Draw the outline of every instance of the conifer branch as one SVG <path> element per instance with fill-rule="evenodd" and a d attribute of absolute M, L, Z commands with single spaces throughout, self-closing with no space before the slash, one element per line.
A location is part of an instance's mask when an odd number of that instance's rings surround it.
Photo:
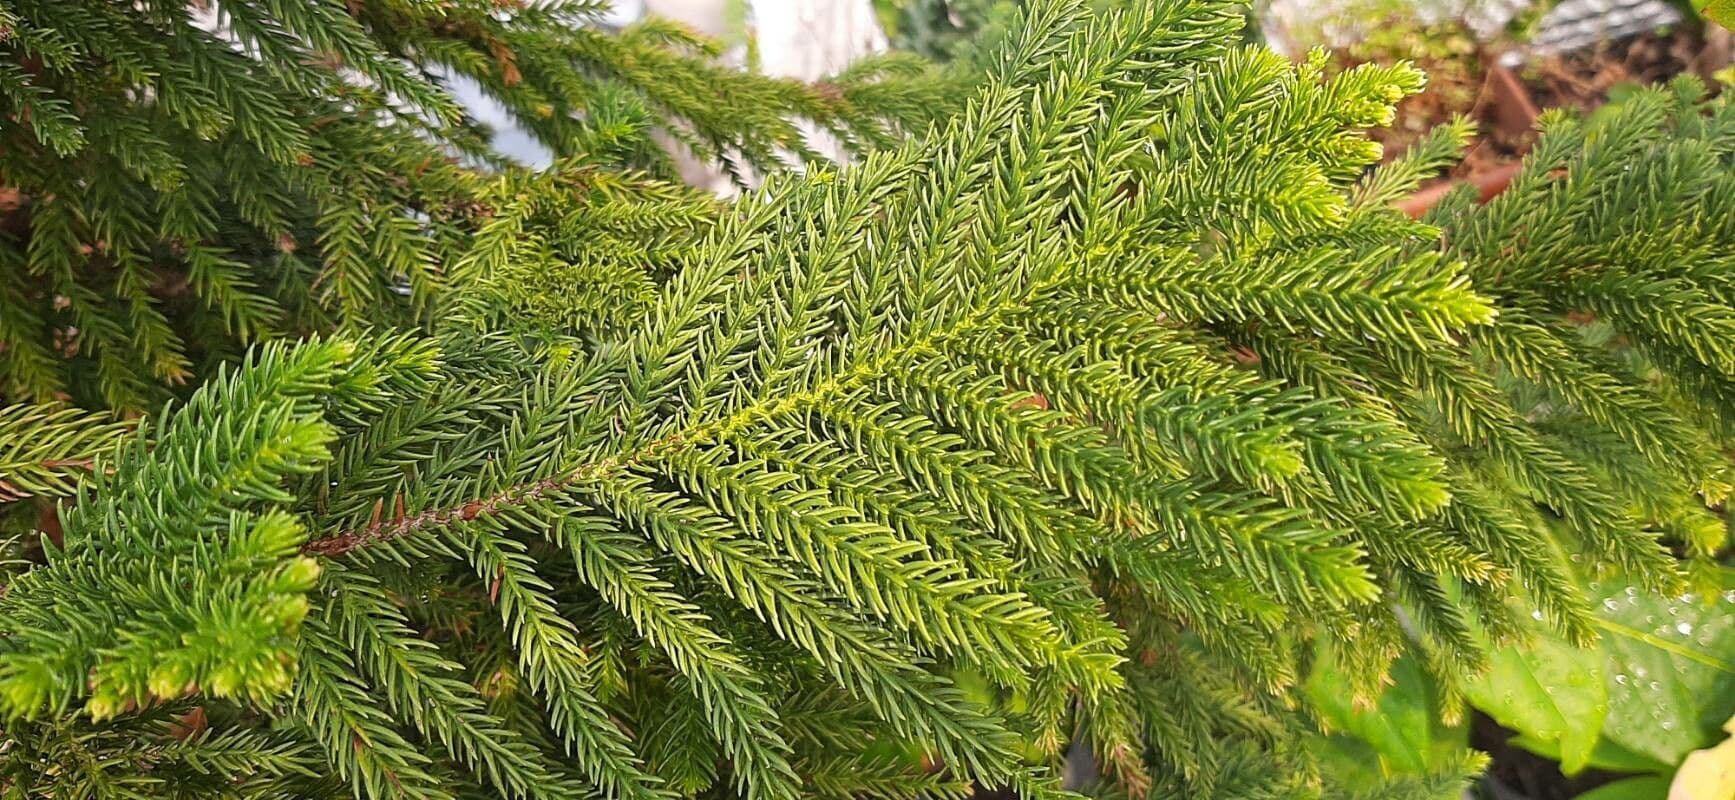
<path fill-rule="evenodd" d="M 358 86 L 322 62 L 260 74 L 210 36 L 132 36 L 185 24 L 187 9 L 67 3 L 62 36 L 36 0 L 18 0 L 6 43 L 47 68 L 0 73 L 0 97 L 47 115 L 11 136 L 45 158 L 33 172 L 0 155 L 0 183 L 30 177 L 28 242 L 0 250 L 0 384 L 9 395 L 53 396 L 65 347 L 93 377 L 73 393 L 126 405 L 235 342 L 366 318 L 373 332 L 259 345 L 119 441 L 54 432 L 43 447 L 0 438 L 0 461 L 32 495 L 68 496 L 63 539 L 9 560 L 0 606 L 0 770 L 26 798 L 123 785 L 158 794 L 386 798 L 950 797 L 964 784 L 1059 800 L 1062 754 L 1089 747 L 1113 791 L 1160 796 L 1344 795 L 1302 741 L 1319 730 L 1302 685 L 1327 647 L 1358 702 L 1375 698 L 1397 658 L 1410 653 L 1445 691 L 1487 662 L 1484 646 L 1542 624 L 1580 643 L 1598 635 L 1578 572 L 1611 569 L 1663 591 L 1719 573 L 1735 404 L 1727 331 L 1735 194 L 1726 142 L 1735 103 L 1679 83 L 1586 122 L 1554 114 L 1507 195 L 1484 206 L 1451 196 L 1418 222 L 1387 205 L 1457 156 L 1468 129 L 1455 123 L 1383 168 L 1365 136 L 1421 78 L 1403 65 L 1343 71 L 1232 45 L 1241 15 L 1219 0 L 1155 0 L 1102 12 L 1082 0 L 1038 0 L 981 61 L 987 84 L 917 141 L 875 127 L 857 140 L 881 148 L 850 167 L 783 174 L 728 204 L 662 182 L 640 134 L 671 118 L 687 147 L 756 159 L 793 145 L 786 109 L 868 126 L 837 99 L 750 77 L 718 91 L 724 101 L 766 101 L 738 118 L 689 86 L 715 69 L 703 45 L 673 29 L 553 30 L 566 6 L 505 9 L 459 0 L 439 19 L 390 1 L 310 8 L 239 2 L 227 21 L 267 64 L 292 65 L 310 49 L 360 60 Z M 442 99 L 412 94 L 435 63 L 472 77 L 513 108 L 548 105 L 533 134 L 583 148 L 550 173 L 476 173 L 427 143 L 487 160 L 478 130 L 448 123 Z M 76 113 L 56 126 L 56 98 L 110 95 L 71 68 L 104 59 L 116 84 L 150 86 L 151 125 Z M 30 407 L 0 411 L 0 429 L 82 430 L 94 417 Z M 181 303 L 202 307 L 213 352 L 177 340 Z M 252 105 L 288 92 L 313 121 Z M 234 159 L 181 140 L 189 130 L 233 144 Z M 1434 789 L 1479 766 L 1467 760 L 1410 787 Z"/>

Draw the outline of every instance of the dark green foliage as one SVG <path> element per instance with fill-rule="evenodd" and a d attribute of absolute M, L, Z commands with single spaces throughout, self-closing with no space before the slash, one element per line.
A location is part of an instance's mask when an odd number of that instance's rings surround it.
<path fill-rule="evenodd" d="M 166 415 L 62 516 L 66 543 L 0 595 L 0 702 L 7 713 L 6 787 L 21 796 L 380 797 L 958 796 L 965 781 L 1055 796 L 1061 755 L 1076 741 L 1096 754 L 1104 797 L 1433 796 L 1477 768 L 1472 757 L 1388 787 L 1330 785 L 1306 743 L 1317 724 L 1297 688 L 1319 639 L 1333 643 L 1348 693 L 1367 699 L 1400 653 L 1414 650 L 1452 713 L 1459 680 L 1483 665 L 1481 631 L 1505 641 L 1526 613 L 1579 642 L 1595 635 L 1580 577 L 1617 568 L 1650 589 L 1673 592 L 1726 546 L 1709 523 L 1729 484 L 1731 256 L 1735 251 L 1735 105 L 1698 99 L 1691 84 L 1651 91 L 1594 125 L 1556 116 L 1508 199 L 1478 209 L 1461 195 L 1424 224 L 1387 205 L 1455 156 L 1468 132 L 1449 127 L 1398 163 L 1364 174 L 1381 154 L 1362 136 L 1422 81 L 1412 69 L 1364 67 L 1337 75 L 1236 44 L 1241 15 L 1228 3 L 1164 0 L 1095 15 L 1073 0 L 1035 2 L 993 55 L 988 82 L 944 129 L 841 170 L 780 177 L 725 209 L 669 189 L 634 209 L 612 207 L 608 179 L 498 186 L 523 204 L 494 218 L 429 339 L 361 332 L 293 347 L 273 344 Z M 649 218 L 660 221 L 630 281 L 611 262 Z M 545 271 L 595 283 L 558 296 Z"/>
<path fill-rule="evenodd" d="M 612 34 L 597 27 L 603 5 L 585 0 L 542 2 L 359 0 L 110 3 L 93 0 L 10 0 L 0 7 L 0 403 L 57 399 L 127 411 L 145 410 L 255 341 L 328 330 L 338 323 L 411 324 L 426 321 L 451 284 L 450 267 L 493 210 L 486 179 L 465 164 L 501 162 L 488 146 L 489 133 L 462 111 L 446 88 L 459 79 L 475 84 L 554 155 L 671 177 L 675 166 L 656 135 L 739 176 L 813 158 L 797 120 L 809 120 L 854 150 L 895 142 L 902 124 L 931 115 L 937 85 L 908 57 L 882 58 L 815 86 L 744 73 L 719 63 L 714 45 L 657 20 Z"/>
<path fill-rule="evenodd" d="M 566 163 L 549 172 L 507 174 L 490 183 L 482 194 L 493 213 L 479 224 L 468 248 L 453 264 L 453 278 L 461 288 L 451 301 L 462 323 L 487 329 L 510 329 L 541 335 L 570 335 L 589 339 L 622 333 L 645 314 L 660 287 L 698 253 L 704 235 L 727 206 L 699 190 L 588 164 Z"/>

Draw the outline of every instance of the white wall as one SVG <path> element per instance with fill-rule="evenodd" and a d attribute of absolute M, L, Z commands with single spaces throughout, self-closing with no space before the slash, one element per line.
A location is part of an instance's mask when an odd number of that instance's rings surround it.
<path fill-rule="evenodd" d="M 737 33 L 729 29 L 730 2 L 747 2 L 751 15 L 749 34 L 756 38 L 762 72 L 811 81 L 836 72 L 863 55 L 885 50 L 888 43 L 868 0 L 614 0 L 610 23 L 623 25 L 649 13 L 673 19 L 711 36 L 727 38 Z M 509 120 L 502 109 L 467 81 L 457 81 L 453 93 L 481 120 L 496 129 L 495 145 L 505 154 L 536 167 L 549 164 L 550 154 Z M 691 183 L 727 193 L 731 188 L 727 181 L 706 165 L 689 162 L 683 164 L 683 176 Z M 818 151 L 840 157 L 841 150 L 818 134 L 813 132 Z"/>
<path fill-rule="evenodd" d="M 760 51 L 760 66 L 766 73 L 812 80 L 837 72 L 862 56 L 885 50 L 888 44 L 869 0 L 752 0 L 754 28 Z"/>

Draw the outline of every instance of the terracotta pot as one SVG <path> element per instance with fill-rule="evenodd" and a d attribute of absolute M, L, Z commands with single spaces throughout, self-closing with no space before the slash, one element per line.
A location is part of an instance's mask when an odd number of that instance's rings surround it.
<path fill-rule="evenodd" d="M 1413 218 L 1418 218 L 1458 186 L 1467 183 L 1475 185 L 1480 193 L 1479 202 L 1486 202 L 1504 191 L 1521 167 L 1520 162 L 1510 162 L 1472 175 L 1465 179 L 1440 182 L 1429 186 L 1397 202 L 1397 208 Z"/>
<path fill-rule="evenodd" d="M 1473 112 L 1485 125 L 1516 139 L 1532 129 L 1540 113 L 1529 91 L 1511 70 L 1499 64 L 1498 54 L 1486 54 L 1483 62 L 1495 65 L 1488 69 L 1483 87 Z M 1520 169 L 1520 162 L 1511 162 L 1476 172 L 1464 179 L 1440 182 L 1424 188 L 1397 203 L 1397 207 L 1411 217 L 1419 217 L 1461 183 L 1471 183 L 1478 188 L 1481 202 L 1486 202 L 1504 190 Z"/>

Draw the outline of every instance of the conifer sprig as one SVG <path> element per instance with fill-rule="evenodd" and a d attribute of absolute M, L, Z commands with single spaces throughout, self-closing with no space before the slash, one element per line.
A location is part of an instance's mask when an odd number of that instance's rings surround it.
<path fill-rule="evenodd" d="M 1293 693 L 1319 638 L 1333 642 L 1360 695 L 1376 692 L 1393 658 L 1411 649 L 1447 688 L 1483 663 L 1477 631 L 1509 635 L 1528 611 L 1580 641 L 1595 635 L 1579 580 L 1606 569 L 1671 592 L 1728 546 L 1713 518 L 1727 488 L 1731 385 L 1721 331 L 1732 248 L 1731 105 L 1680 82 L 1592 123 L 1554 116 L 1508 198 L 1480 207 L 1458 194 L 1422 222 L 1387 207 L 1455 153 L 1466 132 L 1454 125 L 1385 168 L 1363 138 L 1421 78 L 1405 66 L 1340 73 L 1231 45 L 1240 17 L 1226 3 L 1162 0 L 1095 15 L 1079 0 L 1032 3 L 993 59 L 991 82 L 945 127 L 846 169 L 775 177 L 756 193 L 702 214 L 674 191 L 630 213 L 586 215 L 606 181 L 528 193 L 456 278 L 480 289 L 430 340 L 380 334 L 276 347 L 162 416 L 64 515 L 66 542 L 0 596 L 0 694 L 19 753 L 38 758 L 71 736 L 117 755 L 95 767 L 74 752 L 47 757 L 62 769 L 13 779 L 31 797 L 94 774 L 153 787 L 189 774 L 316 797 L 952 796 L 961 780 L 1051 797 L 1069 744 L 1088 745 L 1117 790 L 1161 796 L 1336 796 L 1303 743 L 1315 724 Z M 676 237 L 636 320 L 554 303 L 526 311 L 535 277 L 515 268 L 513 249 L 583 248 L 572 236 L 632 237 L 636 220 L 663 214 L 695 222 Z M 147 725 L 198 708 L 205 730 L 174 745 Z M 1463 776 L 1440 774 L 1392 790 L 1431 790 Z M 211 740 L 258 759 L 227 761 Z"/>

